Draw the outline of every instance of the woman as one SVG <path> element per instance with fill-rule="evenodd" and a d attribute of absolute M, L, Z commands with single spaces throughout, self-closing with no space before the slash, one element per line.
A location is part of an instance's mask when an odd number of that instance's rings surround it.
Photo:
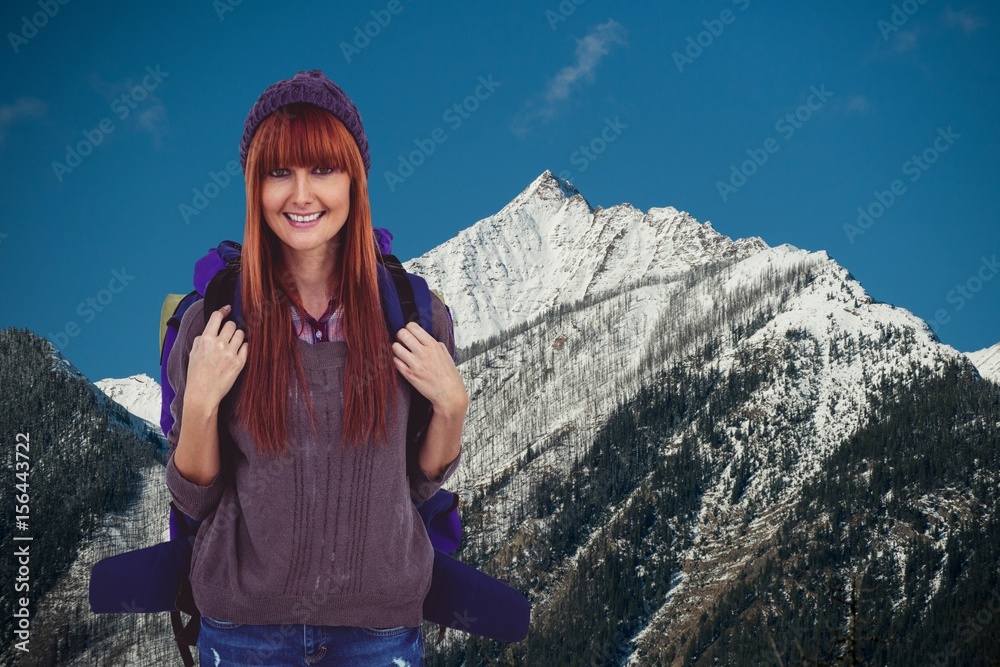
<path fill-rule="evenodd" d="M 246 332 L 227 319 L 228 306 L 206 316 L 199 301 L 184 314 L 167 372 L 175 392 L 166 480 L 178 508 L 202 522 L 194 545 L 190 575 L 193 597 L 202 615 L 198 646 L 202 664 L 231 665 L 423 665 L 422 603 L 432 581 L 433 549 L 411 497 L 430 498 L 457 468 L 468 395 L 452 358 L 454 341 L 444 304 L 433 295 L 434 333 L 411 322 L 391 340 L 380 305 L 374 240 L 367 187 L 368 147 L 359 113 L 345 93 L 316 69 L 273 84 L 261 95 L 247 117 L 241 151 L 246 183 L 247 205 L 240 286 Z M 406 429 L 410 395 L 407 383 L 429 400 L 434 412 L 420 449 L 418 469 L 406 467 Z M 219 405 L 236 397 L 225 429 L 219 423 Z"/>

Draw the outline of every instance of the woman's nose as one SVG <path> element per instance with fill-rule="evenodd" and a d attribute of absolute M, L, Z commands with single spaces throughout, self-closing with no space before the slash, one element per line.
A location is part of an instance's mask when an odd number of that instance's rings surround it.
<path fill-rule="evenodd" d="M 293 196 L 295 203 L 307 203 L 312 201 L 313 192 L 311 179 L 308 174 L 301 173 L 297 173 L 295 178 L 294 185 Z"/>

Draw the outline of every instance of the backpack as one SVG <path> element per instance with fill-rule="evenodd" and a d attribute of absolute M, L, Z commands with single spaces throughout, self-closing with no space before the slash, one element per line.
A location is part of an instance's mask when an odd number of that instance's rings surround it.
<path fill-rule="evenodd" d="M 435 552 L 432 586 L 424 602 L 423 617 L 440 625 L 442 635 L 446 626 L 502 641 L 517 642 L 527 637 L 531 606 L 523 595 L 506 584 L 450 556 L 460 545 L 461 529 L 457 495 L 442 487 L 428 500 L 413 498 Z M 192 549 L 200 522 L 185 514 L 171 500 L 169 511 L 169 541 L 106 558 L 93 566 L 90 583 L 90 605 L 94 613 L 137 613 L 170 612 L 176 642 L 187 667 L 194 665 L 190 647 L 197 645 L 201 617 L 194 601 L 188 576 Z M 241 293 L 239 289 L 241 245 L 233 241 L 223 241 L 195 263 L 193 292 L 166 296 L 161 312 L 160 353 L 162 397 L 160 424 L 165 435 L 174 423 L 169 407 L 176 395 L 167 378 L 167 364 L 184 312 L 200 299 L 205 301 L 205 318 L 226 303 L 234 306 L 227 317 L 242 325 Z M 417 321 L 427 332 L 433 332 L 431 291 L 422 277 L 406 271 L 391 251 L 391 232 L 374 227 L 376 250 L 382 261 L 377 267 L 382 309 L 391 336 L 411 321 Z M 412 390 L 407 429 L 407 469 L 416 464 L 419 447 L 432 415 L 431 405 L 417 390 Z M 451 309 L 445 303 L 450 326 L 454 327 Z M 228 403 L 224 400 L 219 412 L 221 417 Z M 185 625 L 181 611 L 191 616 Z"/>

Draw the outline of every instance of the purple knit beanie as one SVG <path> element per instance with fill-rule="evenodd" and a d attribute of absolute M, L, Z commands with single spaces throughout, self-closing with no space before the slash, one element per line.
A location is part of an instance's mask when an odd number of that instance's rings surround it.
<path fill-rule="evenodd" d="M 321 70 L 315 69 L 310 71 L 300 71 L 291 78 L 274 83 L 265 90 L 251 109 L 246 119 L 244 132 L 240 147 L 241 165 L 245 175 L 248 149 L 259 124 L 269 115 L 281 107 L 293 103 L 306 102 L 327 110 L 336 116 L 352 134 L 358 146 L 367 175 L 370 168 L 370 161 L 368 145 L 359 111 L 341 88 L 325 76 Z"/>

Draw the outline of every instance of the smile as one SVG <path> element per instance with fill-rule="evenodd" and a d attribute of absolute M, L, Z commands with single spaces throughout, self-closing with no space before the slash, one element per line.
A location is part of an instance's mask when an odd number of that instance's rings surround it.
<path fill-rule="evenodd" d="M 285 217 L 291 222 L 293 226 L 310 226 L 318 221 L 325 213 L 324 211 L 301 215 L 284 212 Z"/>

